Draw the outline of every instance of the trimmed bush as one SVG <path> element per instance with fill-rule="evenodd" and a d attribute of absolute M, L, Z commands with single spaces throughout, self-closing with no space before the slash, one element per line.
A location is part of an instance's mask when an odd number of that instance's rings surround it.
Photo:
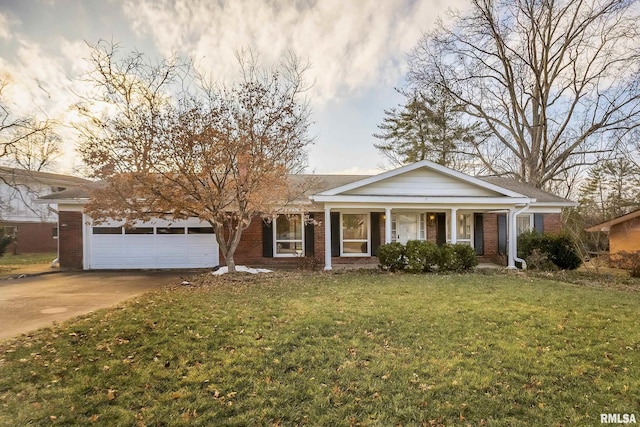
<path fill-rule="evenodd" d="M 440 247 L 440 260 L 438 265 L 440 272 L 455 271 L 467 271 L 478 265 L 477 256 L 474 249 L 470 246 L 465 244 L 445 244 Z"/>
<path fill-rule="evenodd" d="M 379 246 L 378 253 L 379 266 L 382 270 L 386 270 L 394 272 L 404 269 L 406 265 L 405 246 L 398 242 L 392 242 L 394 243 L 384 244 Z"/>
<path fill-rule="evenodd" d="M 407 261 L 407 270 L 413 273 L 429 272 L 433 270 L 433 266 L 439 263 L 440 253 L 439 249 L 435 243 L 426 241 L 411 240 L 406 243 L 405 253 Z"/>
<path fill-rule="evenodd" d="M 453 245 L 456 258 L 456 263 L 457 271 L 466 271 L 470 270 L 478 265 L 478 261 L 475 249 L 468 245 L 464 244 L 457 244 Z"/>

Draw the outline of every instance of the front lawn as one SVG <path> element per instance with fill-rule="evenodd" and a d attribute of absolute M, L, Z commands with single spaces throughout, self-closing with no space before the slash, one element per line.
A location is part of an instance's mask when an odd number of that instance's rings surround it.
<path fill-rule="evenodd" d="M 104 310 L 15 341 L 0 344 L 0 425 L 7 425 L 250 425 L 600 425 L 600 413 L 633 413 L 640 419 L 640 293 L 633 290 L 600 289 L 513 274 L 427 275 L 362 273 L 320 274 L 275 273 L 270 275 L 207 277 L 193 279 L 197 286 L 181 286 L 149 294 L 111 310 Z"/>

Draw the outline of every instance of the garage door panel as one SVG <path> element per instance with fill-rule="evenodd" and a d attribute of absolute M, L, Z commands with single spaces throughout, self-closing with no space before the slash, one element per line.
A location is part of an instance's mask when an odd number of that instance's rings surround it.
<path fill-rule="evenodd" d="M 154 234 L 111 234 L 93 233 L 89 224 L 87 234 L 89 238 L 89 265 L 84 268 L 97 269 L 151 269 L 174 268 L 206 268 L 218 265 L 219 260 L 217 243 L 214 234 L 209 233 L 189 234 L 169 234 L 165 228 L 159 231 L 164 234 L 158 234 L 157 228 L 168 226 L 161 220 L 155 220 L 149 223 L 138 223 L 137 227 L 153 227 Z M 196 220 L 191 219 L 178 224 L 172 222 L 172 227 L 204 227 Z M 104 226 L 112 227 L 118 223 L 108 223 Z"/>

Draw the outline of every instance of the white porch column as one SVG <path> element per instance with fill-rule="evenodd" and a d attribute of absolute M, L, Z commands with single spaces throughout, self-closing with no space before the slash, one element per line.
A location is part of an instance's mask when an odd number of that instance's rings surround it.
<path fill-rule="evenodd" d="M 324 271 L 332 270 L 332 264 L 331 249 L 332 245 L 331 236 L 331 217 L 330 213 L 331 209 L 325 206 L 324 213 L 325 237 L 325 264 Z"/>
<path fill-rule="evenodd" d="M 515 242 L 516 218 L 516 213 L 514 209 L 509 209 L 507 225 L 507 236 L 508 242 L 507 246 L 508 258 L 508 269 L 515 269 L 515 256 L 516 246 Z"/>
<path fill-rule="evenodd" d="M 391 243 L 392 239 L 391 230 L 392 226 L 391 215 L 391 208 L 385 208 L 385 244 L 387 244 Z"/>
<path fill-rule="evenodd" d="M 456 244 L 457 242 L 457 208 L 451 208 L 451 220 L 450 227 L 451 225 L 450 234 L 450 243 L 452 244 Z"/>

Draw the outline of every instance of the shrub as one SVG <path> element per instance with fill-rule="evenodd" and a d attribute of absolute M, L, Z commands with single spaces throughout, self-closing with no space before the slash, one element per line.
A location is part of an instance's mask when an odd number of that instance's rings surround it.
<path fill-rule="evenodd" d="M 543 235 L 534 231 L 522 233 L 518 238 L 518 256 L 525 259 L 528 264 L 536 265 L 543 261 L 540 257 L 543 255 L 556 266 L 560 269 L 565 270 L 573 270 L 578 268 L 582 262 L 576 246 L 571 237 L 565 234 L 553 235 Z M 533 259 L 530 258 L 536 249 L 537 251 Z"/>
<path fill-rule="evenodd" d="M 407 261 L 407 270 L 413 273 L 429 272 L 432 271 L 434 265 L 439 264 L 440 251 L 436 244 L 432 242 L 415 240 L 407 241 L 405 252 L 405 254 Z"/>
<path fill-rule="evenodd" d="M 543 252 L 538 248 L 534 248 L 529 255 L 525 257 L 527 268 L 533 270 L 550 271 L 554 271 L 558 269 L 558 268 L 548 257 L 547 253 Z"/>
<path fill-rule="evenodd" d="M 406 264 L 405 246 L 398 242 L 392 242 L 394 243 L 384 244 L 379 247 L 378 252 L 379 267 L 384 270 L 388 270 L 393 272 L 401 270 L 405 268 Z"/>
<path fill-rule="evenodd" d="M 2 257 L 5 253 L 7 249 L 7 248 L 11 243 L 15 241 L 15 237 L 14 236 L 5 234 L 4 228 L 0 226 L 0 257 Z"/>
<path fill-rule="evenodd" d="M 457 271 L 466 271 L 470 270 L 478 265 L 478 261 L 477 256 L 474 249 L 470 246 L 465 244 L 453 244 L 454 251 L 456 258 L 456 263 Z"/>
<path fill-rule="evenodd" d="M 582 260 L 578 253 L 578 251 L 574 241 L 570 236 L 563 234 L 558 235 L 545 235 L 543 238 L 543 248 L 552 262 L 562 270 L 575 270 L 582 264 Z"/>

